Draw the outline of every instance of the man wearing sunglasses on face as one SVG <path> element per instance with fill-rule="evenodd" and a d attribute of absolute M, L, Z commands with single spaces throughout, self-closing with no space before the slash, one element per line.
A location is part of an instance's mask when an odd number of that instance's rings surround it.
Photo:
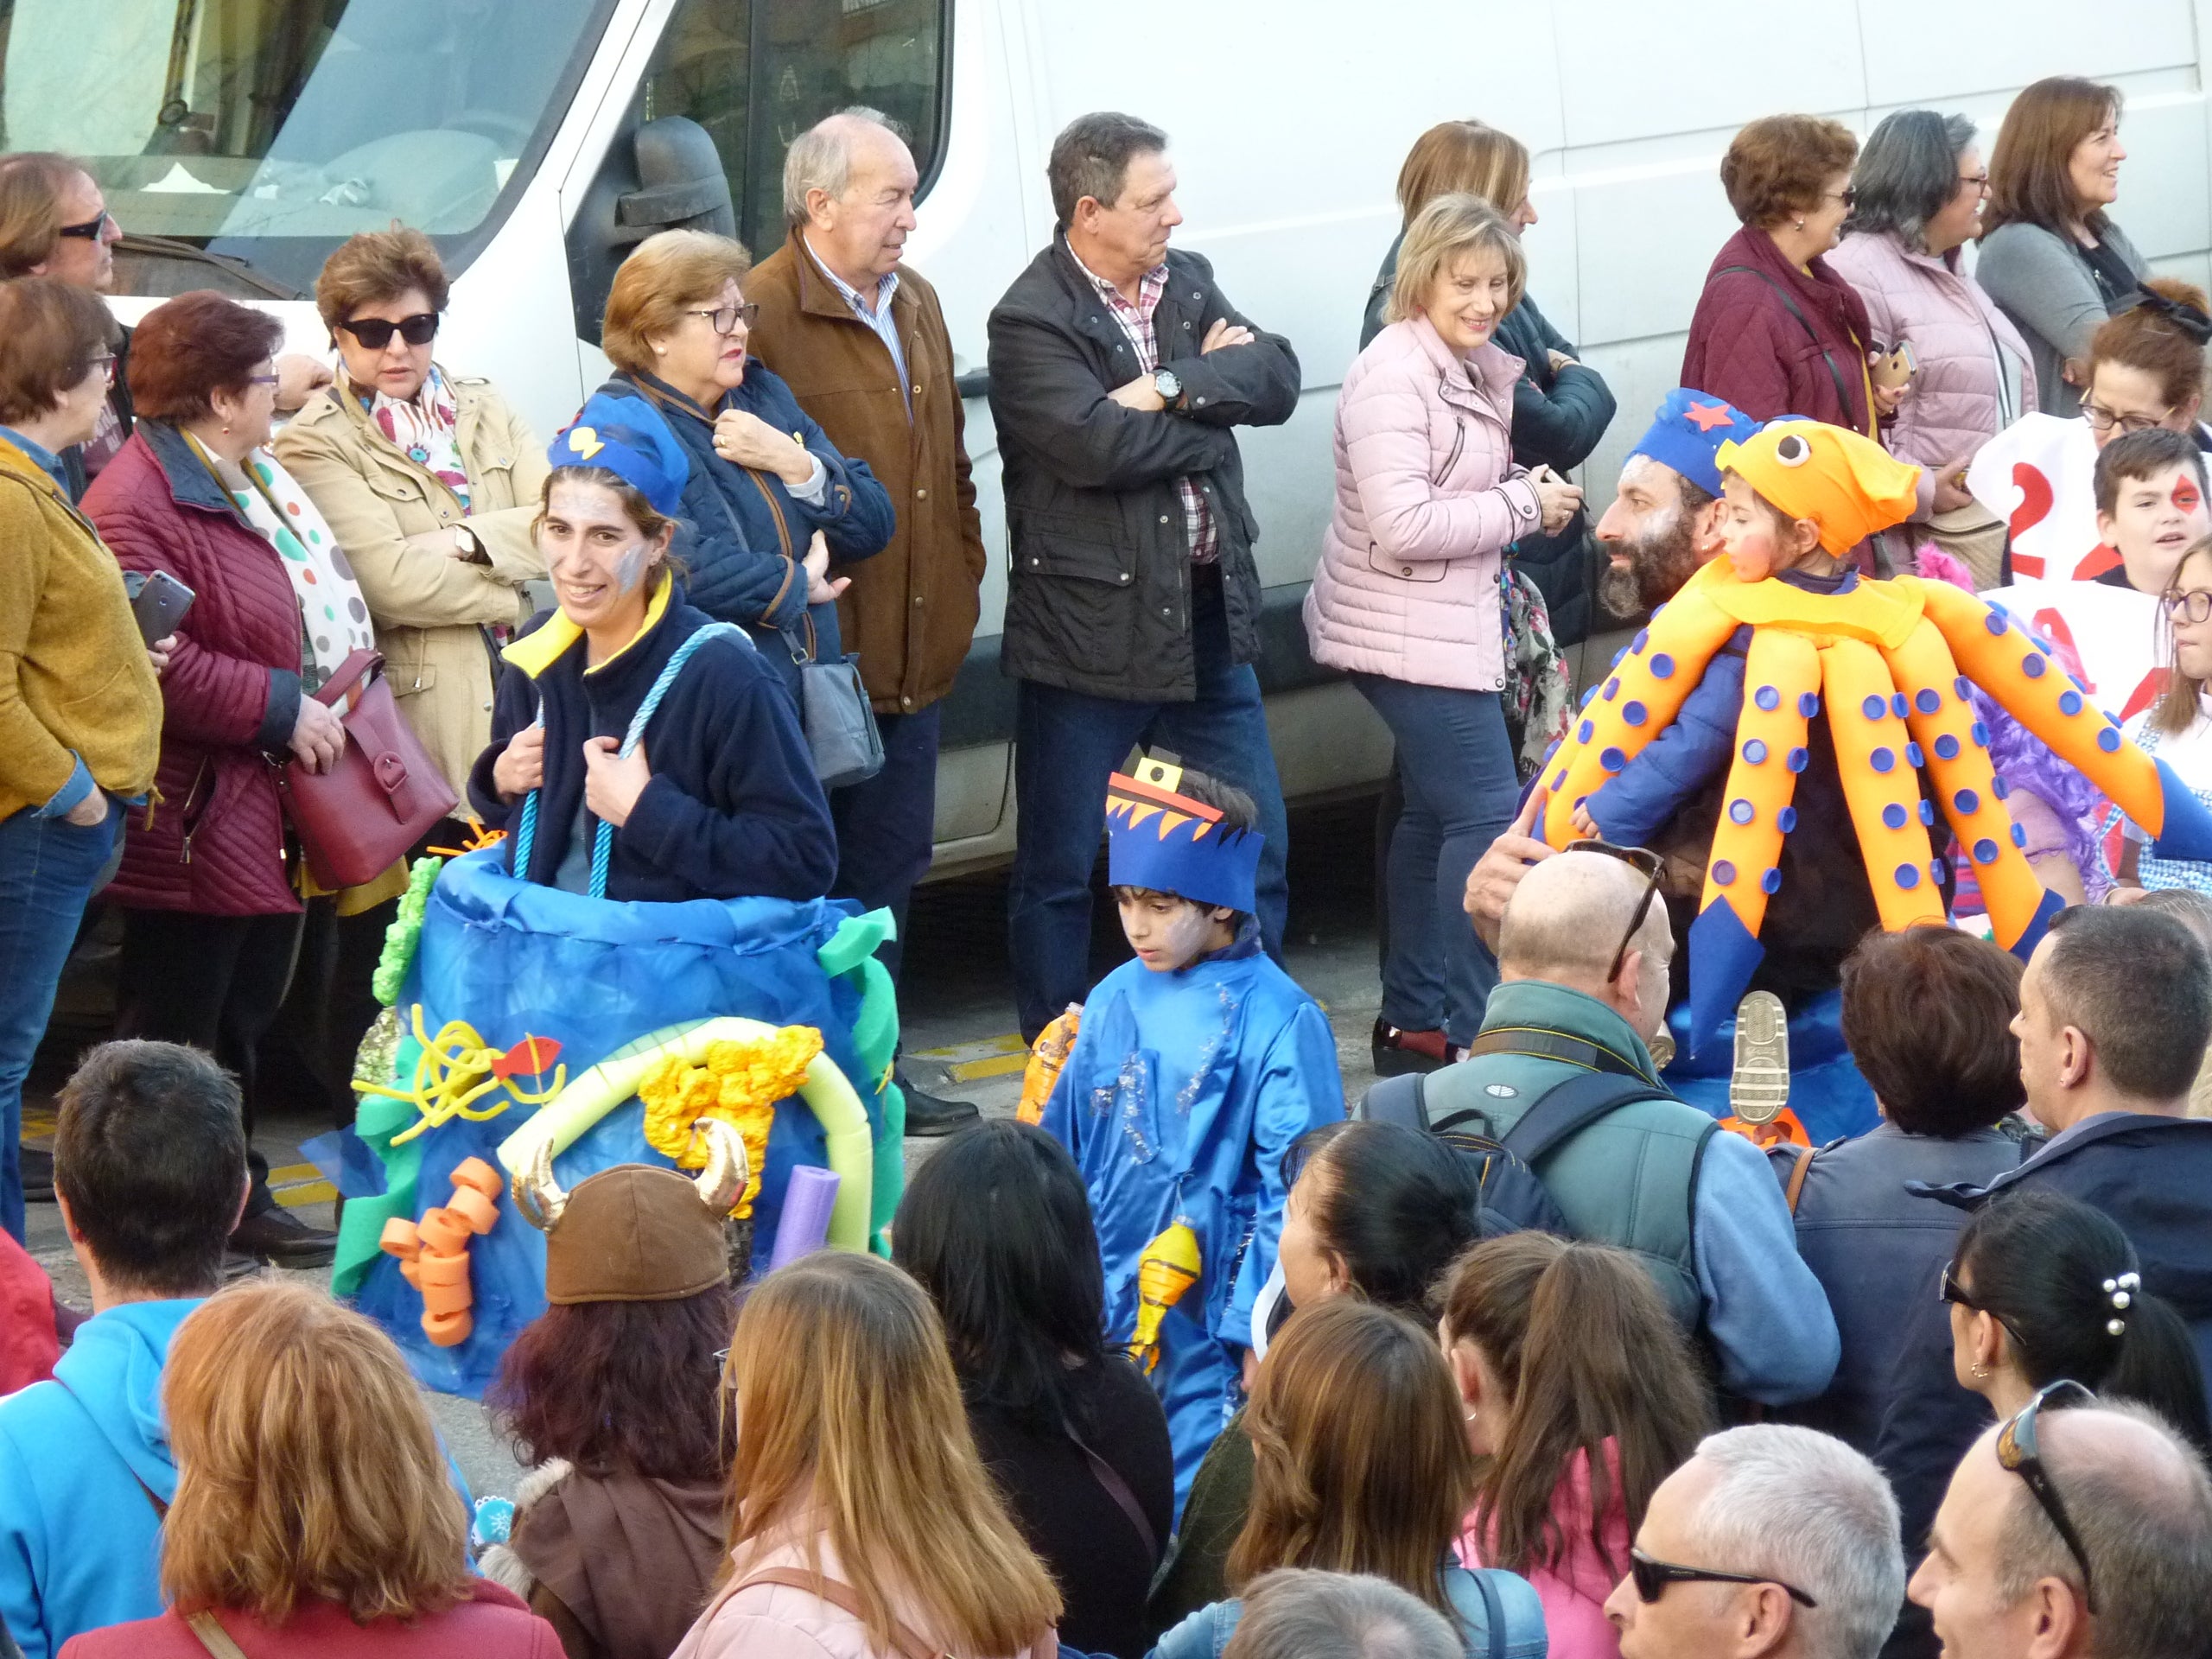
<path fill-rule="evenodd" d="M 2113 1401 L 2101 1404 L 2080 1384 L 2063 1380 L 2042 1389 L 2018 1415 L 1985 1433 L 1960 1464 L 1929 1535 L 1928 1554 L 1910 1580 L 1910 1599 L 1929 1611 L 1946 1659 L 2189 1659 L 2205 1653 L 2212 1614 L 2212 1484 L 2201 1460 L 2151 1411 Z"/>
<path fill-rule="evenodd" d="M 40 274 L 105 295 L 114 284 L 113 249 L 124 232 L 107 209 L 101 188 L 83 162 L 60 154 L 34 151 L 0 156 L 0 280 Z M 126 378 L 130 329 L 118 325 L 115 368 L 105 414 L 92 438 L 61 456 L 72 498 L 77 498 L 130 435 L 133 416 Z M 333 376 L 327 366 L 296 353 L 277 358 L 277 410 L 294 411 Z"/>
<path fill-rule="evenodd" d="M 1872 1463 L 1837 1440 L 1802 1427 L 1759 1424 L 1713 1434 L 1655 1491 L 1630 1554 L 1630 1570 L 1606 1600 L 1605 1612 L 1619 1633 L 1622 1659 L 1874 1659 L 1893 1624 L 1906 1583 L 1897 1509 L 1884 1477 Z"/>

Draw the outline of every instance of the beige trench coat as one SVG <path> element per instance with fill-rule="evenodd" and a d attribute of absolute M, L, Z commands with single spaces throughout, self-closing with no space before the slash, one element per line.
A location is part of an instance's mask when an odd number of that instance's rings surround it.
<path fill-rule="evenodd" d="M 464 522 L 462 508 L 450 489 L 386 438 L 342 383 L 318 393 L 274 440 L 273 451 L 321 512 L 353 569 L 372 615 L 391 686 L 416 733 L 464 801 L 467 777 L 490 735 L 494 666 L 483 625 L 524 621 L 531 612 L 521 584 L 545 572 L 530 533 L 549 467 L 541 443 L 486 381 L 447 375 L 458 410 L 457 442 L 470 486 L 471 505 L 464 520 L 480 540 L 490 563 L 480 564 L 406 545 L 408 537 Z"/>

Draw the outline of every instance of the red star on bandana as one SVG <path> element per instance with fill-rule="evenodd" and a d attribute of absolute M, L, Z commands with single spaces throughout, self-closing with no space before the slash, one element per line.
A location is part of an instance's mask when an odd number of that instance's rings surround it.
<path fill-rule="evenodd" d="M 1733 412 L 1725 403 L 1707 404 L 1692 402 L 1685 411 L 1685 418 L 1697 426 L 1701 432 L 1708 432 L 1717 427 L 1725 427 L 1732 424 Z"/>

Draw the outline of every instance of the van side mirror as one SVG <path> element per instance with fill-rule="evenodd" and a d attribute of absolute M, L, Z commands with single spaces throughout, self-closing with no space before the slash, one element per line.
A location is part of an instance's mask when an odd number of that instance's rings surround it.
<path fill-rule="evenodd" d="M 605 305 L 615 270 L 634 245 L 663 230 L 684 227 L 734 238 L 736 220 L 728 181 L 712 139 L 702 125 L 685 117 L 667 116 L 641 124 L 613 144 L 584 194 L 566 237 L 577 338 L 594 342 L 601 338 Z"/>

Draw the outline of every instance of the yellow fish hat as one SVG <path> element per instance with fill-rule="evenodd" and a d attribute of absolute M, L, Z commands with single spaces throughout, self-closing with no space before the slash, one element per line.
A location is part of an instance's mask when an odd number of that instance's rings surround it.
<path fill-rule="evenodd" d="M 1871 440 L 1853 431 L 1805 419 L 1783 416 L 1746 439 L 1723 443 L 1716 459 L 1721 471 L 1738 474 L 1758 494 L 1793 518 L 1810 519 L 1819 526 L 1821 545 L 1832 555 L 1841 556 L 1873 534 L 1904 520 L 1915 508 L 1920 467 L 1897 461 Z"/>

